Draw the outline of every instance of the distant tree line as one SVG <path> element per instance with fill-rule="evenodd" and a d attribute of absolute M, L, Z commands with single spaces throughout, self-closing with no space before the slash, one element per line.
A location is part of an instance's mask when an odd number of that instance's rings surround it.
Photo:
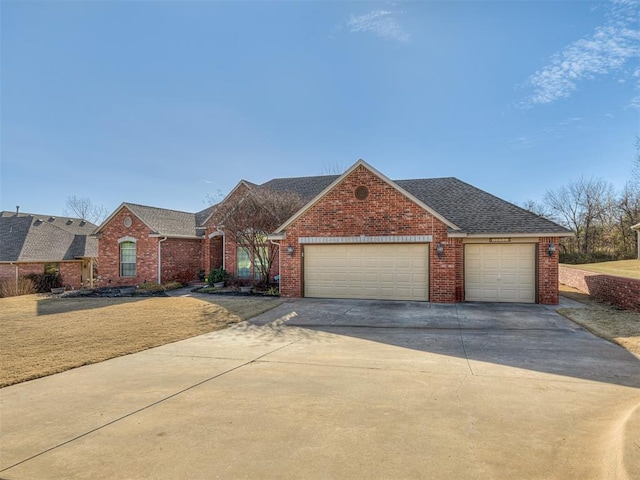
<path fill-rule="evenodd" d="M 574 237 L 562 239 L 560 243 L 560 262 L 574 264 L 637 258 L 637 237 L 635 232 L 631 230 L 632 226 L 640 223 L 640 138 L 636 144 L 639 153 L 634 161 L 630 179 L 620 191 L 616 191 L 611 183 L 602 179 L 587 179 L 581 177 L 554 191 L 547 191 L 541 203 L 530 200 L 524 203 L 525 208 L 537 214 L 554 221 L 568 228 L 574 233 Z"/>

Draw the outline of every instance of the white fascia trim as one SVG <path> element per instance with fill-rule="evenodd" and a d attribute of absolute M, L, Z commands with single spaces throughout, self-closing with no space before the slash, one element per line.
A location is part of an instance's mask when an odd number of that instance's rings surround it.
<path fill-rule="evenodd" d="M 390 186 L 432 215 L 437 218 L 448 226 L 456 230 L 461 230 L 458 226 L 449 221 L 422 202 L 364 161 L 361 159 L 355 163 L 346 171 L 303 207 L 282 225 L 276 229 L 275 233 L 279 233 L 285 229 L 325 196 L 330 191 L 340 183 L 358 167 L 363 166 Z"/>
<path fill-rule="evenodd" d="M 523 233 L 487 233 L 477 234 L 455 233 L 448 233 L 448 237 L 453 238 L 510 238 L 539 237 L 572 237 L 575 235 L 571 232 L 545 232 Z"/>
<path fill-rule="evenodd" d="M 640 231 L 640 223 L 637 224 L 630 227 L 632 230 L 636 230 Z"/>
<path fill-rule="evenodd" d="M 345 244 L 384 243 L 431 243 L 433 240 L 432 235 L 389 236 L 368 236 L 363 235 L 359 236 L 325 237 L 298 237 L 298 244 Z"/>
<path fill-rule="evenodd" d="M 208 238 L 211 239 L 215 237 L 219 237 L 224 236 L 224 232 L 219 230 L 217 230 L 208 235 Z"/>
<path fill-rule="evenodd" d="M 283 231 L 282 233 L 272 234 L 267 235 L 267 240 L 272 241 L 280 241 L 285 240 L 286 236 L 286 235 Z"/>

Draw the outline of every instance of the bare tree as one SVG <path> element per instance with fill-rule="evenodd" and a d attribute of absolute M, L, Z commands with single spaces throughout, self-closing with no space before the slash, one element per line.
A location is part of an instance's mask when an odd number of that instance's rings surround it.
<path fill-rule="evenodd" d="M 262 283 L 267 284 L 269 279 L 269 274 L 277 253 L 277 249 L 273 248 L 267 240 L 267 236 L 292 216 L 302 207 L 304 202 L 298 195 L 288 192 L 278 192 L 262 188 L 255 188 L 239 199 L 223 206 L 216 214 L 221 228 L 236 241 L 237 245 L 244 250 L 252 261 L 254 272 L 259 276 Z"/>
<path fill-rule="evenodd" d="M 346 171 L 347 167 L 345 167 L 344 163 L 340 162 L 336 162 L 330 163 L 326 162 L 323 166 L 321 173 L 323 175 L 341 175 Z"/>
<path fill-rule="evenodd" d="M 574 240 L 576 250 L 584 254 L 592 254 L 598 227 L 602 227 L 606 206 L 611 204 L 614 194 L 612 184 L 601 179 L 594 179 L 586 180 L 582 177 L 555 191 L 548 191 L 543 199 L 550 209 L 554 219 L 572 230 L 576 236 Z"/>
<path fill-rule="evenodd" d="M 521 207 L 535 214 L 544 218 L 551 219 L 553 216 L 548 207 L 545 203 L 541 203 L 531 199 L 529 199 L 521 204 Z"/>
<path fill-rule="evenodd" d="M 108 211 L 103 205 L 94 205 L 88 197 L 78 197 L 74 195 L 67 198 L 66 203 L 65 215 L 70 216 L 74 216 L 93 223 L 98 224 L 102 222 L 108 215 Z"/>

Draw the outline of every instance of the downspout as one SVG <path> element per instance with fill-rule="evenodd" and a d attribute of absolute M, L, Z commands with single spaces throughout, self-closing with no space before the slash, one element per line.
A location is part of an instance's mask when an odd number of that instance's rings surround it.
<path fill-rule="evenodd" d="M 167 240 L 167 237 L 162 237 L 164 238 L 159 239 L 158 244 L 158 284 L 162 284 L 161 278 L 162 272 L 162 264 L 161 243 Z"/>

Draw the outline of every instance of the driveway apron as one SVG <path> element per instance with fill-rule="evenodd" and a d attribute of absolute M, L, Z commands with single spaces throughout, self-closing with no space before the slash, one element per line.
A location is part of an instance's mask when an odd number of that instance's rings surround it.
<path fill-rule="evenodd" d="M 537 305 L 473 304 L 440 305 L 427 303 L 305 299 L 289 301 L 252 320 L 212 333 L 10 387 L 0 390 L 0 479 L 103 478 L 328 478 L 533 479 L 640 478 L 640 360 L 625 350 L 596 337 L 555 312 L 554 308 Z"/>

